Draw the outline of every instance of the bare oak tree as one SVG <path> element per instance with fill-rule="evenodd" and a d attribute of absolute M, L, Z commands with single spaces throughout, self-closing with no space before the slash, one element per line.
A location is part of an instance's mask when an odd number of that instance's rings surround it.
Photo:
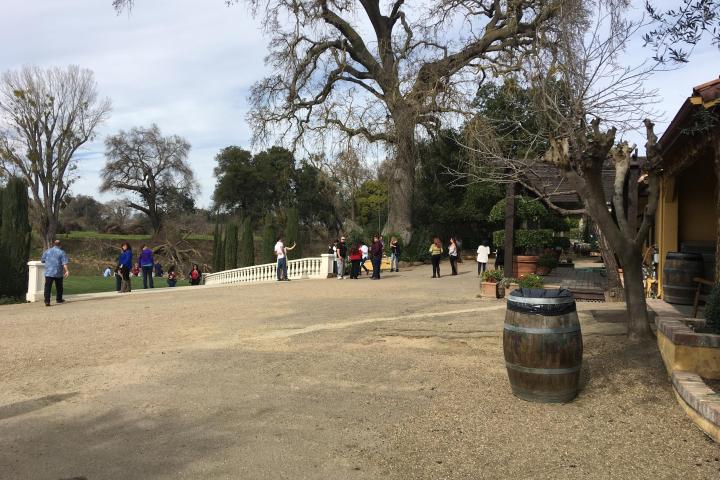
<path fill-rule="evenodd" d="M 305 142 L 315 146 L 331 139 L 341 141 L 348 136 L 383 144 L 395 154 L 390 185 L 390 211 L 385 231 L 399 233 L 407 243 L 411 235 L 414 180 L 417 160 L 416 135 L 423 129 L 435 130 L 451 117 L 468 114 L 468 105 L 479 81 L 487 75 L 517 68 L 519 54 L 531 50 L 551 27 L 553 18 L 560 15 L 566 0 L 436 0 L 408 5 L 402 0 L 246 0 L 254 14 L 261 17 L 266 34 L 270 37 L 267 63 L 274 73 L 253 86 L 250 97 L 252 108 L 248 118 L 253 127 L 256 141 L 281 139 L 295 146 Z M 132 5 L 132 0 L 114 0 L 115 7 L 121 9 Z"/>
<path fill-rule="evenodd" d="M 127 132 L 121 130 L 118 134 L 108 137 L 105 142 L 107 163 L 102 171 L 103 182 L 100 190 L 134 194 L 140 202 L 129 201 L 127 205 L 147 215 L 156 234 L 160 231 L 165 211 L 162 207 L 168 198 L 180 195 L 191 195 L 196 188 L 193 172 L 186 160 L 191 146 L 185 139 L 176 135 L 163 137 L 157 125 L 153 125 L 149 128 L 136 127 Z"/>
<path fill-rule="evenodd" d="M 110 110 L 110 100 L 98 98 L 97 86 L 92 71 L 74 66 L 63 68 L 42 69 L 34 66 L 25 66 L 21 70 L 5 72 L 0 80 L 0 169 L 22 176 L 30 187 L 32 195 L 32 205 L 39 219 L 39 230 L 45 246 L 51 245 L 58 228 L 60 211 L 65 197 L 74 179 L 72 173 L 76 166 L 75 154 L 82 145 L 94 138 L 96 127 L 108 118 Z"/>

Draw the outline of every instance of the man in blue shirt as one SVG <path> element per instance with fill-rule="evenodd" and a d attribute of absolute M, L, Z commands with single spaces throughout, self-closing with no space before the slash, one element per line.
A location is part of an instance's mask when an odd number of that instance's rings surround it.
<path fill-rule="evenodd" d="M 41 260 L 45 265 L 45 275 L 44 298 L 46 306 L 50 306 L 50 300 L 53 282 L 55 283 L 56 289 L 56 304 L 65 303 L 62 297 L 63 293 L 63 279 L 69 276 L 68 262 L 68 257 L 61 247 L 59 240 L 55 240 L 53 246 L 42 254 Z"/>

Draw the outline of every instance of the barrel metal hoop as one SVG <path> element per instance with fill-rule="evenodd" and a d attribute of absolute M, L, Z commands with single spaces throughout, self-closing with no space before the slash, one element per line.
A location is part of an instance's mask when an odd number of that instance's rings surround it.
<path fill-rule="evenodd" d="M 511 363 L 506 361 L 506 367 L 510 369 L 525 373 L 547 375 L 557 375 L 575 373 L 579 372 L 581 369 L 581 365 L 565 368 L 537 368 L 521 366 L 516 364 Z"/>
<path fill-rule="evenodd" d="M 510 295 L 507 300 L 517 303 L 537 305 L 557 305 L 573 303 L 575 302 L 574 297 L 539 298 L 522 297 Z"/>
<path fill-rule="evenodd" d="M 515 302 L 514 297 L 509 297 L 507 304 L 507 309 L 514 312 L 546 316 L 557 316 L 567 314 L 576 311 L 576 305 L 573 299 L 571 303 L 540 304 L 520 303 Z"/>
<path fill-rule="evenodd" d="M 543 328 L 525 327 L 508 324 L 504 324 L 504 329 L 509 331 L 522 333 L 539 334 L 559 334 L 579 332 L 581 331 L 579 324 L 564 326 L 565 327 L 547 328 Z"/>

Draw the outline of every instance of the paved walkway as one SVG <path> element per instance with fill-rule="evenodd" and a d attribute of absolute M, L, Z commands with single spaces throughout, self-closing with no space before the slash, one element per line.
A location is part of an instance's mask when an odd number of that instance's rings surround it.
<path fill-rule="evenodd" d="M 622 324 L 595 321 L 587 309 L 604 309 L 606 304 L 579 304 L 585 345 L 583 390 L 577 400 L 564 406 L 526 403 L 511 395 L 502 357 L 503 302 L 476 298 L 478 278 L 470 272 L 433 281 L 429 266 L 387 275 L 382 281 L 325 280 L 180 290 L 72 301 L 48 309 L 41 304 L 0 306 L 0 479 L 57 479 L 80 477 L 95 479 L 371 479 L 718 478 L 720 449 L 697 431 L 676 404 L 655 345 L 628 344 Z"/>

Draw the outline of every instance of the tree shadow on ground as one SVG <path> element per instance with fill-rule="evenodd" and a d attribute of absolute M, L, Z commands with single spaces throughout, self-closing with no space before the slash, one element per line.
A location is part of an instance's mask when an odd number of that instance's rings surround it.
<path fill-rule="evenodd" d="M 73 392 L 71 393 L 48 395 L 43 397 L 17 402 L 4 406 L 0 406 L 0 420 L 2 420 L 21 415 L 44 408 L 72 397 L 76 396 L 80 392 Z"/>
<path fill-rule="evenodd" d="M 0 478 L 41 478 L 53 480 L 83 478 L 90 480 L 102 478 L 178 478 L 188 466 L 222 449 L 228 439 L 220 419 L 214 415 L 188 420 L 171 411 L 161 410 L 144 415 L 134 410 L 112 409 L 99 414 L 75 413 L 68 415 L 39 413 L 0 422 L 3 434 L 0 438 Z M 206 466 L 204 470 L 213 471 Z"/>

